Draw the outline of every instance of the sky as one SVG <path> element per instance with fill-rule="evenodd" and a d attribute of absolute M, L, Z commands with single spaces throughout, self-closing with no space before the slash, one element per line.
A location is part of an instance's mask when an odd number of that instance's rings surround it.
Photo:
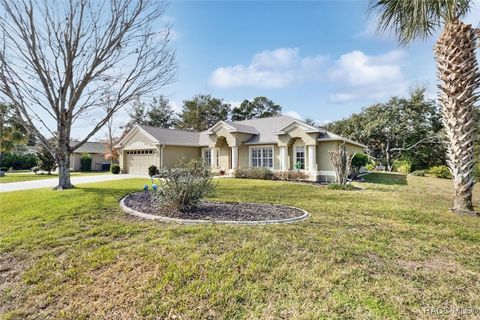
<path fill-rule="evenodd" d="M 168 23 L 172 27 L 178 67 L 176 81 L 159 92 L 169 98 L 177 112 L 181 109 L 182 101 L 200 93 L 209 94 L 221 98 L 235 106 L 245 99 L 250 99 L 256 96 L 266 96 L 282 106 L 284 113 L 302 119 L 311 118 L 321 124 L 343 118 L 371 104 L 384 101 L 395 95 L 406 95 L 412 87 L 423 86 L 427 88 L 431 97 L 435 97 L 435 63 L 432 50 L 436 36 L 428 41 L 417 41 L 405 47 L 400 46 L 393 35 L 378 35 L 375 31 L 375 15 L 368 13 L 369 1 L 311 1 L 307 2 L 261 1 L 172 1 L 159 24 Z M 476 25 L 480 24 L 480 0 L 477 0 L 473 11 L 465 20 Z M 119 122 L 125 121 L 128 117 L 125 109 L 117 118 Z"/>

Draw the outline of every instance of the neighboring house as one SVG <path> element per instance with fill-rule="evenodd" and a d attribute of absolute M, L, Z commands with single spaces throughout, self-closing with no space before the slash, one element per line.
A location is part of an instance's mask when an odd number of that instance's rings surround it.
<path fill-rule="evenodd" d="M 335 176 L 328 151 L 343 148 L 350 152 L 363 153 L 366 146 L 316 127 L 309 125 L 304 122 L 288 116 L 272 117 L 232 122 L 220 121 L 205 132 L 194 132 L 145 126 L 135 126 L 117 145 L 120 155 L 120 164 L 122 172 L 126 173 L 146 175 L 148 167 L 153 164 L 161 168 L 172 168 L 178 159 L 187 159 L 204 158 L 211 166 L 214 171 L 224 170 L 230 172 L 240 167 L 266 167 L 274 171 L 282 171 L 295 170 L 295 163 L 300 162 L 302 166 L 302 171 L 308 175 L 311 180 L 332 180 Z"/>
<path fill-rule="evenodd" d="M 80 165 L 81 161 L 80 160 L 83 154 L 87 153 L 91 156 L 92 160 L 91 170 L 96 171 L 102 171 L 102 164 L 110 164 L 111 161 L 105 160 L 104 156 L 105 152 L 105 144 L 101 142 L 87 142 L 70 154 L 70 171 L 80 171 Z M 77 141 L 72 141 L 70 145 L 73 146 Z"/>

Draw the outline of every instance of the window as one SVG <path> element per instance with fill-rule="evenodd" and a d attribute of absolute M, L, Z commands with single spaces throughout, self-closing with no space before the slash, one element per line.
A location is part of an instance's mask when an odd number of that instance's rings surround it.
<path fill-rule="evenodd" d="M 251 165 L 253 167 L 262 167 L 273 168 L 273 147 L 255 147 L 250 149 L 250 153 Z"/>
<path fill-rule="evenodd" d="M 305 147 L 303 146 L 296 146 L 295 149 L 295 164 L 298 163 L 300 163 L 300 169 L 305 169 Z"/>
<path fill-rule="evenodd" d="M 204 149 L 203 150 L 203 158 L 207 164 L 211 166 L 212 162 L 211 161 L 211 149 L 207 148 L 206 148 Z M 217 148 L 216 157 L 216 165 L 218 168 L 219 160 L 219 151 Z"/>

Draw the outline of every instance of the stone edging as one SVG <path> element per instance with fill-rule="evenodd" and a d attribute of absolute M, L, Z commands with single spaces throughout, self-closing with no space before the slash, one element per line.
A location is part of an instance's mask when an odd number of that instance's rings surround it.
<path fill-rule="evenodd" d="M 303 215 L 296 217 L 284 219 L 257 221 L 214 220 L 202 220 L 186 219 L 172 218 L 154 215 L 140 212 L 126 206 L 125 203 L 125 199 L 129 196 L 127 195 L 121 199 L 119 203 L 121 208 L 125 213 L 144 219 L 151 220 L 155 220 L 165 222 L 170 222 L 182 224 L 187 224 L 191 225 L 196 224 L 225 224 L 248 225 L 256 225 L 277 224 L 292 223 L 302 221 L 307 219 L 311 215 L 306 211 L 296 207 L 284 205 L 284 206 L 294 208 L 303 212 Z"/>

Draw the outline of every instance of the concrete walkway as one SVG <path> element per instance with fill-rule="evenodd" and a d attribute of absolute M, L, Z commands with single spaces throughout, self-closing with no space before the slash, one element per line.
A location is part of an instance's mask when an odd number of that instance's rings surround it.
<path fill-rule="evenodd" d="M 26 190 L 42 188 L 51 188 L 55 187 L 58 183 L 58 178 L 51 178 L 53 179 L 48 179 L 28 181 L 5 183 L 0 184 L 0 192 L 4 192 Z M 71 181 L 73 185 L 88 183 L 100 182 L 133 178 L 146 178 L 145 176 L 125 174 L 114 175 L 112 174 L 107 174 L 105 175 L 81 176 L 72 176 Z"/>

